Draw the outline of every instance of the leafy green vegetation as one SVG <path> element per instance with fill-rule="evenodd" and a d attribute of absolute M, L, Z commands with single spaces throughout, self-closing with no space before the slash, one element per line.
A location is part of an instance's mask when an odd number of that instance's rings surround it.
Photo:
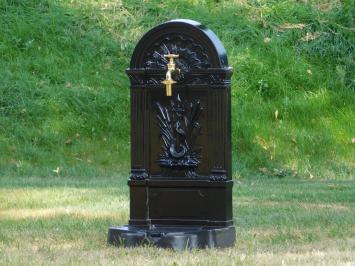
<path fill-rule="evenodd" d="M 0 176 L 106 176 L 129 171 L 129 84 L 125 72 L 135 45 L 144 32 L 162 22 L 175 18 L 190 18 L 201 22 L 211 28 L 220 37 L 228 52 L 230 65 L 234 68 L 232 95 L 233 115 L 233 161 L 235 177 L 261 174 L 282 176 L 291 175 L 320 178 L 350 178 L 355 176 L 354 143 L 355 116 L 354 71 L 354 6 L 352 1 L 292 1 L 241 1 L 183 0 L 179 1 L 135 0 L 127 1 L 93 0 L 0 0 Z"/>
<path fill-rule="evenodd" d="M 355 257 L 355 188 L 353 180 L 308 180 L 296 178 L 249 178 L 237 181 L 234 187 L 234 221 L 237 231 L 237 245 L 232 248 L 216 250 L 197 250 L 189 252 L 176 252 L 149 247 L 143 247 L 135 249 L 115 248 L 106 246 L 107 231 L 109 226 L 125 224 L 128 220 L 129 200 L 125 175 L 108 178 L 75 178 L 57 177 L 49 178 L 27 177 L 23 178 L 4 177 L 0 179 L 0 264 L 9 265 L 45 265 L 49 264 L 62 265 L 74 264 L 127 265 L 277 265 L 283 264 L 288 265 L 334 265 L 340 263 L 352 265 Z"/>
<path fill-rule="evenodd" d="M 176 1 L 137 0 L 0 0 L 0 255 L 0 264 L 61 264 L 196 265 L 232 264 L 237 265 L 323 264 L 354 263 L 355 215 L 354 188 L 355 164 L 354 23 L 355 5 L 349 0 L 270 1 L 256 0 L 183 0 Z M 144 32 L 158 24 L 174 18 L 188 18 L 202 22 L 220 37 L 228 53 L 230 65 L 234 68 L 232 95 L 233 176 L 235 180 L 233 203 L 238 245 L 222 250 L 199 250 L 179 253 L 148 247 L 130 249 L 106 247 L 107 226 L 127 223 L 128 217 L 128 188 L 126 184 L 130 161 L 129 84 L 125 72 L 135 45 Z"/>

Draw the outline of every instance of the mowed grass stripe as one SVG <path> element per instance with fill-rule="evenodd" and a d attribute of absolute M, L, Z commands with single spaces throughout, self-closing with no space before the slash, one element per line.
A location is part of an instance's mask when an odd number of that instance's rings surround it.
<path fill-rule="evenodd" d="M 24 262 L 23 256 L 27 256 L 28 261 L 43 263 L 50 261 L 60 264 L 95 264 L 91 258 L 103 263 L 116 263 L 124 261 L 129 265 L 162 265 L 170 262 L 168 257 L 180 265 L 191 265 L 195 263 L 210 265 L 221 264 L 250 265 L 260 262 L 281 263 L 281 259 L 291 263 L 325 261 L 331 263 L 335 261 L 351 262 L 354 254 L 355 229 L 355 207 L 353 199 L 354 182 L 333 180 L 329 181 L 319 180 L 305 180 L 293 178 L 278 179 L 272 178 L 256 178 L 245 180 L 237 180 L 234 189 L 234 220 L 237 231 L 237 243 L 234 248 L 223 250 L 208 250 L 177 253 L 149 247 L 134 249 L 112 248 L 105 245 L 108 226 L 127 223 L 129 216 L 129 200 L 125 177 L 101 178 L 33 178 L 28 179 L 22 178 L 2 178 L 0 192 L 1 197 L 0 206 L 0 263 L 20 264 Z M 325 254 L 334 254 L 332 258 L 326 258 Z M 334 192 L 334 186 L 342 188 Z M 25 183 L 21 187 L 21 179 Z M 15 189 L 9 189 L 13 184 Z"/>

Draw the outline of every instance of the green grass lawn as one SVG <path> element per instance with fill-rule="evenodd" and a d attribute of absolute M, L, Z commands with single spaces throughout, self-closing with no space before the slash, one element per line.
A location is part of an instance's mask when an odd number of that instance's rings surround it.
<path fill-rule="evenodd" d="M 83 264 L 162 265 L 194 265 L 198 264 L 209 265 L 275 265 L 306 264 L 333 265 L 341 263 L 355 264 L 355 182 L 350 180 L 308 180 L 293 178 L 252 178 L 245 180 L 236 180 L 234 190 L 234 220 L 237 231 L 237 243 L 235 247 L 221 250 L 200 250 L 176 252 L 149 247 L 142 247 L 134 249 L 117 248 L 106 245 L 107 230 L 110 225 L 121 225 L 127 223 L 129 215 L 128 187 L 126 185 L 126 176 L 118 176 L 110 178 L 0 178 L 0 264 L 20 265 L 29 264 L 37 265 L 60 264 Z"/>
<path fill-rule="evenodd" d="M 355 176 L 354 143 L 355 118 L 354 47 L 354 19 L 355 7 L 352 0 L 311 0 L 307 1 L 291 0 L 268 1 L 264 0 L 168 0 L 0 0 L 0 176 L 56 176 L 53 170 L 59 168 L 60 176 L 111 176 L 129 166 L 130 131 L 129 120 L 129 83 L 125 71 L 136 43 L 145 32 L 158 24 L 174 18 L 185 18 L 197 20 L 209 27 L 219 36 L 225 47 L 234 71 L 232 82 L 232 119 L 233 171 L 236 176 L 251 176 L 264 169 L 271 173 L 321 178 L 350 178 Z"/>

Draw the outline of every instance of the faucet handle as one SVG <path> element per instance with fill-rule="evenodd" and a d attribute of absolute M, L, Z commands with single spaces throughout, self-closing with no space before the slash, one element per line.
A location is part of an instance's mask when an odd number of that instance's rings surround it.
<path fill-rule="evenodd" d="M 170 67 L 170 68 L 174 70 L 175 66 L 174 59 L 178 58 L 180 56 L 176 54 L 167 54 L 165 55 L 164 56 L 164 57 L 169 59 L 168 68 Z"/>
<path fill-rule="evenodd" d="M 177 54 L 167 54 L 163 56 L 166 58 L 173 59 L 175 59 L 179 57 L 179 55 Z"/>

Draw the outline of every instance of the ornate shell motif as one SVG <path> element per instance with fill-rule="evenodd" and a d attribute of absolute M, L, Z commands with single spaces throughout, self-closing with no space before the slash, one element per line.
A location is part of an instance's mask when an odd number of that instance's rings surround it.
<path fill-rule="evenodd" d="M 176 34 L 162 39 L 161 41 L 154 44 L 151 49 L 147 54 L 145 62 L 144 67 L 150 69 L 165 69 L 168 62 L 166 58 L 164 58 L 164 54 L 178 54 L 179 58 L 176 61 L 176 65 L 182 72 L 187 72 L 191 69 L 199 69 L 206 68 L 210 67 L 210 63 L 207 54 L 202 46 L 198 44 L 191 38 L 190 38 Z"/>

